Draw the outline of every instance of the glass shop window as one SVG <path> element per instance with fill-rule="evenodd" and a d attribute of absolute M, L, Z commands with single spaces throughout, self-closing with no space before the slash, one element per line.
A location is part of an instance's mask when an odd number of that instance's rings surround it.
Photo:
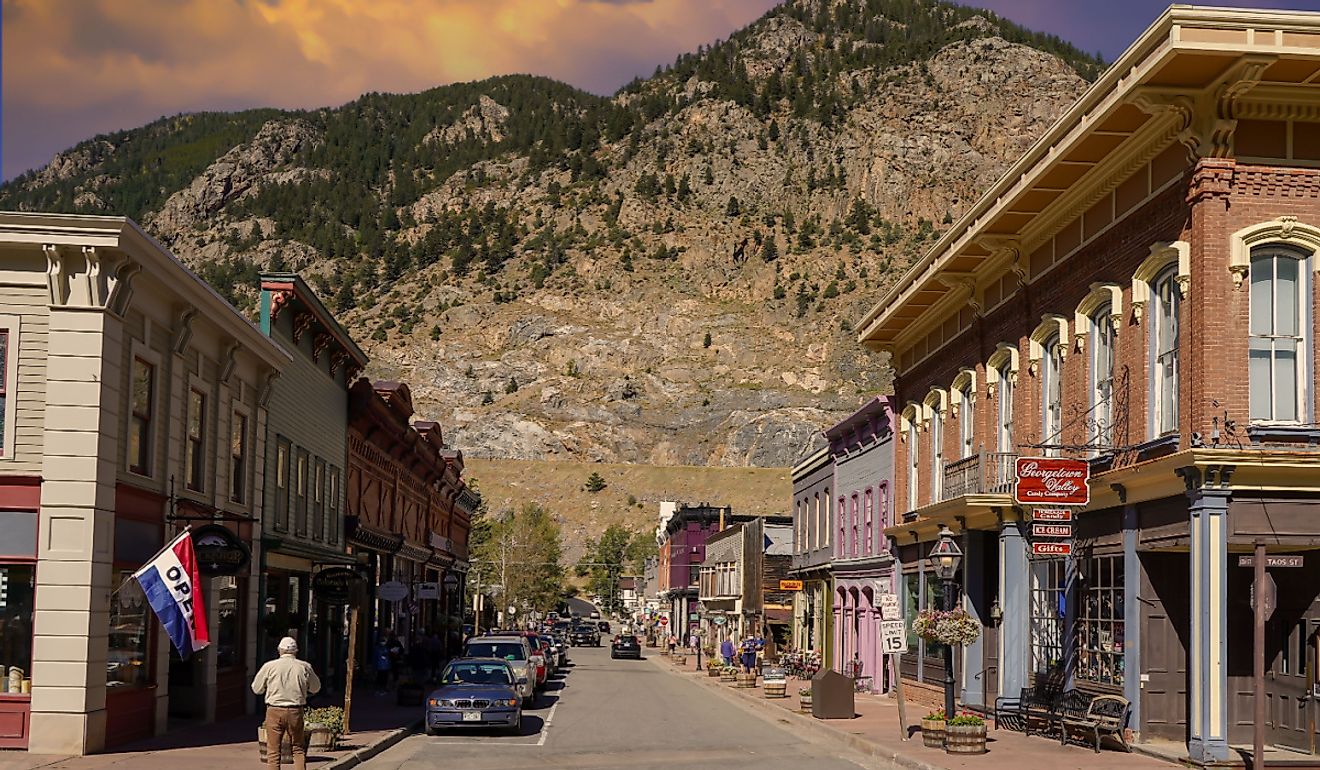
<path fill-rule="evenodd" d="M 30 564 L 0 564 L 0 692 L 15 694 L 30 692 L 32 671 L 35 566 Z"/>
<path fill-rule="evenodd" d="M 149 654 L 151 630 L 154 617 L 142 589 L 135 579 L 131 579 L 134 570 L 122 570 L 115 574 L 116 584 L 123 585 L 111 598 L 109 609 L 109 647 L 106 665 L 107 675 L 107 687 L 112 690 L 146 685 L 151 681 L 150 660 Z"/>

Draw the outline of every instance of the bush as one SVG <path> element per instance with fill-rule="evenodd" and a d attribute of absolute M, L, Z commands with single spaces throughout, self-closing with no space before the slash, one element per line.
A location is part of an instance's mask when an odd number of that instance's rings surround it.
<path fill-rule="evenodd" d="M 706 331 L 703 341 L 703 348 L 710 348 L 712 344 L 712 337 L 710 333 Z"/>

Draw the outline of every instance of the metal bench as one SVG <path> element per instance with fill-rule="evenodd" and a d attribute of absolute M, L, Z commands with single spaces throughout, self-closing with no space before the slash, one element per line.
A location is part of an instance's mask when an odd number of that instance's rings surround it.
<path fill-rule="evenodd" d="M 1096 753 L 1100 753 L 1100 742 L 1102 735 L 1111 735 L 1115 737 L 1126 752 L 1131 753 L 1131 748 L 1127 742 L 1124 733 L 1131 709 L 1130 701 L 1122 697 L 1113 695 L 1100 695 L 1089 699 L 1085 707 L 1079 710 L 1077 706 L 1081 699 L 1067 698 L 1061 705 L 1059 720 L 1061 745 L 1067 745 L 1070 730 L 1091 733 Z"/>
<path fill-rule="evenodd" d="M 1036 683 L 1030 687 L 1022 688 L 1017 698 L 1007 697 L 996 698 L 993 715 L 995 729 L 999 729 L 1000 721 L 1006 717 L 1020 721 L 1026 734 L 1031 735 L 1031 718 L 1044 719 L 1047 724 L 1053 720 L 1057 704 L 1063 693 L 1064 678 L 1061 672 L 1037 675 Z"/>

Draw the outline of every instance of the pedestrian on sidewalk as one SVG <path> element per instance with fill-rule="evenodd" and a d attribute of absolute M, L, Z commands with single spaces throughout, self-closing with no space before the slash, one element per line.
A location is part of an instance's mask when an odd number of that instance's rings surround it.
<path fill-rule="evenodd" d="M 392 665 L 392 656 L 386 640 L 382 638 L 378 640 L 373 653 L 373 658 L 376 675 L 376 687 L 378 696 L 387 693 Z"/>
<path fill-rule="evenodd" d="M 669 652 L 671 656 L 675 653 L 677 645 L 677 639 L 676 635 L 670 634 L 668 638 L 668 646 Z"/>
<path fill-rule="evenodd" d="M 741 663 L 745 673 L 751 674 L 755 670 L 757 654 L 754 638 L 749 634 L 742 643 L 741 650 Z"/>
<path fill-rule="evenodd" d="M 733 642 L 730 638 L 726 638 L 721 642 L 720 653 L 726 666 L 732 667 L 734 663 L 735 649 Z"/>
<path fill-rule="evenodd" d="M 288 735 L 292 745 L 293 770 L 306 770 L 306 759 L 304 745 L 304 712 L 309 695 L 319 692 L 321 683 L 310 663 L 297 659 L 298 646 L 296 640 L 286 636 L 278 644 L 279 657 L 264 664 L 257 673 L 252 684 L 252 691 L 265 697 L 266 763 L 268 770 L 279 770 L 281 749 L 284 737 Z"/>

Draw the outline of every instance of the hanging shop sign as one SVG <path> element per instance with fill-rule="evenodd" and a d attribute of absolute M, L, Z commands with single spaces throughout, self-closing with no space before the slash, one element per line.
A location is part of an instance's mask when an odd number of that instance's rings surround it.
<path fill-rule="evenodd" d="M 1062 538 L 1071 538 L 1073 534 L 1072 524 L 1059 524 L 1037 523 L 1033 522 L 1032 527 L 1032 537 L 1039 537 Z"/>
<path fill-rule="evenodd" d="M 1014 501 L 1026 505 L 1071 505 L 1084 506 L 1089 503 L 1089 463 L 1084 460 L 1061 458 L 1024 457 L 1016 459 L 1015 472 Z"/>
<path fill-rule="evenodd" d="M 1046 541 L 1044 542 L 1037 542 L 1032 544 L 1032 551 L 1033 555 L 1042 556 L 1069 556 L 1072 552 L 1072 544 L 1069 542 L 1056 542 Z"/>
<path fill-rule="evenodd" d="M 1056 523 L 1073 521 L 1073 514 L 1072 510 L 1064 508 L 1037 508 L 1032 513 L 1032 520 L 1035 521 Z"/>
<path fill-rule="evenodd" d="M 784 591 L 802 591 L 804 584 L 802 580 L 779 580 L 779 590 Z"/>
<path fill-rule="evenodd" d="M 713 622 L 717 625 L 723 625 L 727 623 L 727 617 L 720 615 L 713 618 Z"/>
<path fill-rule="evenodd" d="M 348 567 L 331 567 L 322 570 L 314 575 L 311 580 L 311 587 L 317 599 L 331 605 L 346 605 L 352 602 L 354 592 L 362 582 L 363 578 L 357 571 Z"/>
<path fill-rule="evenodd" d="M 436 582 L 420 582 L 414 585 L 414 598 L 418 600 L 433 600 L 439 598 L 439 584 Z"/>
<path fill-rule="evenodd" d="M 249 563 L 250 553 L 247 546 L 230 529 L 218 524 L 206 524 L 192 529 L 193 548 L 202 576 L 236 576 Z"/>
<path fill-rule="evenodd" d="M 409 593 L 408 587 L 399 581 L 388 581 L 379 585 L 377 590 L 377 594 L 380 599 L 391 602 L 398 602 L 408 597 Z"/>

